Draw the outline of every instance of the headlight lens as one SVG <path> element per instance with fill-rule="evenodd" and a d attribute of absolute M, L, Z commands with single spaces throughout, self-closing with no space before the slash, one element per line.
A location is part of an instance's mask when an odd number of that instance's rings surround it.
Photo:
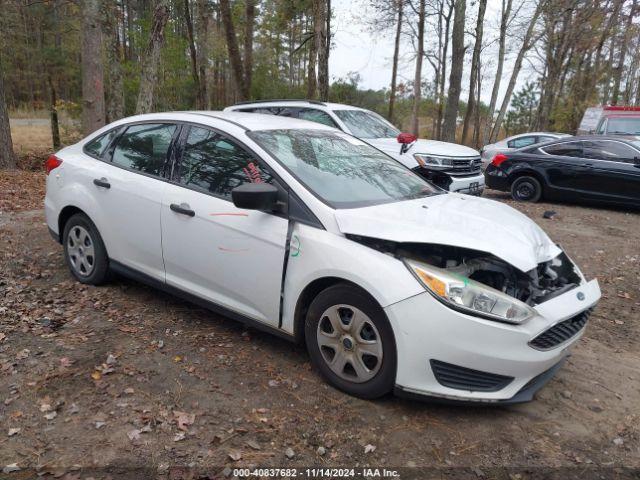
<path fill-rule="evenodd" d="M 470 279 L 454 273 L 413 260 L 405 259 L 405 264 L 421 283 L 426 287 L 428 291 L 438 299 L 452 307 L 474 315 L 509 323 L 520 324 L 533 317 L 537 312 L 524 303 L 504 293 Z"/>
<path fill-rule="evenodd" d="M 442 167 L 451 166 L 451 159 L 447 158 L 438 157 L 430 155 L 424 154 L 414 154 L 414 157 L 419 165 L 423 167 L 429 166 L 430 167 Z"/>

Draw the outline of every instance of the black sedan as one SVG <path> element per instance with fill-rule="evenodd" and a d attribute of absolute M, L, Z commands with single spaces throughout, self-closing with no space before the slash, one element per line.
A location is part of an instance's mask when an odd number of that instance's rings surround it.
<path fill-rule="evenodd" d="M 513 198 L 517 200 L 534 202 L 544 198 L 550 200 L 583 201 L 621 205 L 640 206 L 640 141 L 628 138 L 604 136 L 586 136 L 559 139 L 535 145 L 504 154 L 497 154 L 485 171 L 485 180 L 488 188 L 504 191 L 510 191 Z"/>

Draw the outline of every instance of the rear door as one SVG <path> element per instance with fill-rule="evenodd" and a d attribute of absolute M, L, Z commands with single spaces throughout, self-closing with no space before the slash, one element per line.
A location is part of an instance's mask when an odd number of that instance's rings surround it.
<path fill-rule="evenodd" d="M 160 212 L 162 193 L 166 185 L 165 173 L 169 164 L 168 157 L 178 130 L 177 124 L 166 122 L 151 122 L 139 124 L 129 125 L 110 148 L 93 180 L 93 184 L 108 231 L 108 254 L 111 259 L 159 280 L 164 280 L 164 268 L 161 245 Z"/>
<path fill-rule="evenodd" d="M 258 321 L 277 326 L 279 319 L 281 285 L 288 225 L 287 216 L 253 210 L 236 209 L 231 199 L 231 189 L 244 183 L 253 182 L 275 183 L 275 179 L 260 159 L 236 140 L 227 135 L 204 126 L 185 126 L 181 137 L 179 157 L 163 196 L 162 207 L 162 241 L 167 283 L 197 296 Z"/>
<path fill-rule="evenodd" d="M 583 141 L 585 158 L 591 162 L 592 166 L 585 178 L 585 187 L 590 197 L 606 200 L 625 202 L 640 202 L 640 170 L 638 163 L 640 152 L 626 143 L 613 140 L 594 140 L 592 141 Z"/>

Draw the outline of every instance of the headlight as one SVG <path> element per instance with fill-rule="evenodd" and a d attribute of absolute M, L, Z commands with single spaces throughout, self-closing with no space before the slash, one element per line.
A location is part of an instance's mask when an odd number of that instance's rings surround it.
<path fill-rule="evenodd" d="M 516 324 L 520 324 L 533 317 L 537 312 L 524 303 L 504 293 L 460 275 L 410 259 L 403 259 L 409 269 L 431 294 L 444 303 L 453 308 L 471 314 L 494 320 Z"/>
<path fill-rule="evenodd" d="M 414 154 L 414 157 L 419 165 L 423 167 L 441 167 L 452 166 L 451 159 L 445 158 L 424 154 Z"/>

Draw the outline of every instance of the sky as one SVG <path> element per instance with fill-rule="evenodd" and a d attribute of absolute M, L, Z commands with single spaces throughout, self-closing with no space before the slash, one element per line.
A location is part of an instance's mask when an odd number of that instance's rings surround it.
<path fill-rule="evenodd" d="M 332 27 L 333 45 L 330 57 L 329 73 L 332 79 L 346 77 L 349 72 L 359 73 L 361 77 L 361 88 L 382 89 L 390 85 L 395 29 L 382 32 L 374 32 L 368 24 L 376 13 L 369 5 L 368 0 L 332 0 L 332 7 L 334 14 Z M 485 16 L 484 37 L 488 44 L 483 57 L 490 58 L 493 51 L 497 57 L 497 33 L 501 4 L 501 0 L 488 0 L 487 11 Z M 403 39 L 399 64 L 399 81 L 413 81 L 415 67 L 415 55 L 409 39 Z M 492 70 L 495 65 L 487 66 L 487 77 L 483 83 L 481 97 L 484 102 L 489 103 L 493 83 Z M 516 52 L 506 57 L 499 102 L 504 94 Z M 467 2 L 467 18 L 475 20 L 477 9 L 477 2 Z M 462 99 L 468 95 L 468 84 L 469 66 L 465 64 Z M 423 79 L 430 80 L 433 76 L 433 71 L 426 60 L 423 64 Z M 519 78 L 516 91 L 530 72 L 525 64 Z M 433 33 L 427 28 L 424 33 L 427 40 Z"/>

